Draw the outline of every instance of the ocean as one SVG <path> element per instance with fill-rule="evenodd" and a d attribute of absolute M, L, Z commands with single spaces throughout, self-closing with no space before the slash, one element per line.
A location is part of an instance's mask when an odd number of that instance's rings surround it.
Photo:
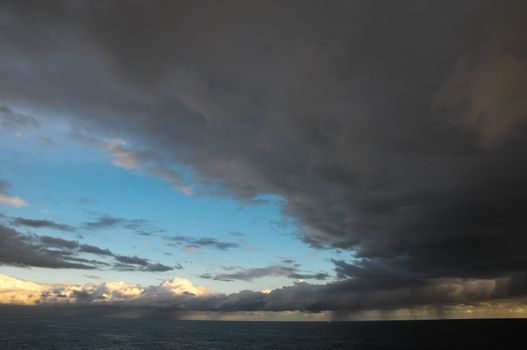
<path fill-rule="evenodd" d="M 506 349 L 508 344 L 516 340 L 522 342 L 515 348 L 524 348 L 527 329 L 527 320 L 455 320 L 433 321 L 345 322 L 256 322 L 155 320 L 55 317 L 24 318 L 20 317 L 0 317 L 0 350 L 37 349 L 69 350 L 84 349 L 230 349 L 234 350 L 239 349 Z"/>

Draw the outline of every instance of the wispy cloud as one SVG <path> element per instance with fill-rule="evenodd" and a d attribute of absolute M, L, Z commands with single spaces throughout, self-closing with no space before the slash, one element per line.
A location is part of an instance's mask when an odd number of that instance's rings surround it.
<path fill-rule="evenodd" d="M 9 183 L 5 181 L 0 179 L 0 204 L 12 206 L 17 207 L 23 207 L 28 205 L 27 201 L 19 197 L 15 196 L 11 196 L 5 193 L 10 185 Z"/>
<path fill-rule="evenodd" d="M 27 127 L 27 126 L 32 127 L 38 127 L 39 123 L 35 117 L 22 113 L 15 111 L 6 105 L 4 104 L 0 104 L 0 127 L 5 128 Z"/>
<path fill-rule="evenodd" d="M 12 224 L 19 226 L 25 226 L 35 228 L 47 228 L 59 230 L 61 231 L 72 232 L 76 230 L 76 228 L 72 226 L 55 222 L 50 220 L 36 219 L 31 219 L 19 217 L 12 219 Z"/>
<path fill-rule="evenodd" d="M 133 150 L 126 147 L 127 144 L 124 140 L 116 138 L 111 139 L 107 139 L 103 141 L 104 147 L 112 157 L 112 163 L 116 166 L 130 170 L 138 168 L 140 165 L 146 161 L 146 157 L 142 156 L 139 152 Z"/>
<path fill-rule="evenodd" d="M 153 272 L 163 272 L 175 269 L 171 267 L 157 263 L 153 264 L 148 261 L 148 259 L 137 257 L 139 256 L 130 256 L 114 255 L 115 260 L 120 263 L 116 265 L 117 269 L 122 270 L 137 270 L 138 265 L 142 270 Z"/>
<path fill-rule="evenodd" d="M 164 230 L 154 227 L 148 220 L 140 219 L 129 219 L 111 216 L 112 215 L 102 215 L 91 221 L 84 222 L 80 227 L 86 230 L 101 230 L 113 228 L 118 227 L 124 228 L 135 232 L 140 235 L 147 236 L 157 233 L 163 232 Z"/>
<path fill-rule="evenodd" d="M 95 269 L 112 269 L 136 271 L 162 272 L 181 268 L 181 265 L 171 266 L 151 262 L 147 259 L 136 256 L 125 256 L 116 254 L 108 249 L 82 243 L 75 240 L 69 240 L 51 236 L 30 234 L 24 234 L 6 226 L 0 225 L 0 264 L 18 266 L 60 268 Z M 100 259 L 87 259 L 83 254 L 93 254 Z M 110 260 L 103 260 L 99 258 L 110 258 Z M 112 265 L 111 260 L 115 260 Z"/>
<path fill-rule="evenodd" d="M 165 236 L 165 240 L 166 239 L 178 245 L 184 246 L 186 248 L 212 248 L 222 250 L 227 250 L 233 248 L 237 248 L 240 246 L 237 242 L 221 241 L 215 238 L 209 237 L 203 237 L 181 236 Z"/>
<path fill-rule="evenodd" d="M 35 139 L 40 145 L 51 146 L 55 146 L 57 145 L 54 140 L 50 137 L 41 135 L 37 135 L 36 137 L 35 135 Z"/>
<path fill-rule="evenodd" d="M 112 165 L 129 170 L 140 171 L 168 182 L 173 190 L 177 191 L 186 195 L 193 195 L 193 188 L 184 180 L 179 171 L 174 168 L 171 164 L 157 153 L 133 148 L 124 140 L 120 138 L 114 138 L 98 139 L 79 132 L 75 132 L 71 134 L 74 139 L 85 144 L 104 149 L 112 157 Z"/>
<path fill-rule="evenodd" d="M 137 150 L 130 148 L 124 140 L 116 138 L 103 140 L 104 147 L 112 157 L 112 163 L 116 166 L 130 170 L 142 170 L 148 174 L 162 179 L 168 182 L 173 190 L 180 192 L 186 195 L 192 195 L 193 191 L 192 187 L 185 184 L 183 179 L 178 171 L 171 167 L 156 154 L 148 152 Z"/>
<path fill-rule="evenodd" d="M 297 266 L 276 264 L 265 267 L 257 268 L 243 269 L 239 271 L 231 273 L 215 273 L 217 274 L 207 273 L 200 275 L 201 278 L 229 282 L 236 280 L 250 282 L 256 279 L 271 276 L 281 276 L 294 279 L 305 279 L 326 280 L 331 276 L 326 272 L 314 273 L 302 273 Z"/>
<path fill-rule="evenodd" d="M 23 207 L 28 205 L 27 201 L 19 197 L 15 196 L 10 196 L 6 194 L 2 193 L 0 193 L 0 204 L 7 205 L 15 207 Z"/>
<path fill-rule="evenodd" d="M 61 268 L 96 269 L 108 264 L 94 260 L 91 261 L 74 256 L 72 250 L 79 244 L 75 242 L 63 240 L 45 236 L 41 240 L 41 237 L 35 235 L 23 234 L 11 228 L 4 226 L 0 226 L 0 263 L 8 265 L 21 266 L 31 266 L 38 267 Z"/>

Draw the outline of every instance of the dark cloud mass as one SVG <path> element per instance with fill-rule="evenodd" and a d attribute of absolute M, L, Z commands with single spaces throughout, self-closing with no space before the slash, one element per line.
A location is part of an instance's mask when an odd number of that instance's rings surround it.
<path fill-rule="evenodd" d="M 204 192 L 210 188 L 248 203 L 264 192 L 284 198 L 283 212 L 296 220 L 302 240 L 318 248 L 332 247 L 353 252 L 357 262 L 334 261 L 341 281 L 323 286 L 304 285 L 277 290 L 269 295 L 239 293 L 213 304 L 219 311 L 238 304 L 240 309 L 279 309 L 287 307 L 304 310 L 426 303 L 479 298 L 525 294 L 527 263 L 527 162 L 527 92 L 525 85 L 527 68 L 527 4 L 522 1 L 405 1 L 267 1 L 263 2 L 211 1 L 107 1 L 3 1 L 0 7 L 0 105 L 4 114 L 17 115 L 19 106 L 29 106 L 47 116 L 68 117 L 75 126 L 102 133 L 109 131 L 166 155 L 175 164 L 189 166 Z M 65 261 L 48 253 L 31 254 L 43 266 Z M 86 225 L 90 227 L 117 224 L 108 219 Z M 487 288 L 489 284 L 469 281 L 495 281 L 495 288 Z M 18 238 L 10 228 L 1 232 Z"/>

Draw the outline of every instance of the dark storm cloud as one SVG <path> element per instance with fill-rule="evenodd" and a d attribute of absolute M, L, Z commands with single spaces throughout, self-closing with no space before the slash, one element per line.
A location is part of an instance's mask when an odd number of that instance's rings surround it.
<path fill-rule="evenodd" d="M 35 228 L 46 228 L 55 229 L 68 232 L 72 232 L 75 231 L 75 227 L 68 225 L 62 224 L 52 221 L 48 220 L 30 219 L 18 217 L 11 222 L 15 225 L 20 226 L 25 226 Z"/>
<path fill-rule="evenodd" d="M 116 261 L 113 268 L 122 270 L 162 272 L 172 270 L 175 268 L 180 269 L 180 265 L 172 267 L 157 263 L 152 263 L 147 259 L 135 256 L 127 256 L 117 255 L 108 249 L 86 244 L 82 244 L 74 240 L 70 240 L 44 235 L 24 234 L 4 225 L 0 225 L 0 264 L 17 266 L 38 267 L 61 268 L 98 269 L 113 267 L 108 262 L 98 260 L 86 259 L 77 255 L 80 253 L 88 253 L 96 255 L 100 257 L 109 257 Z"/>
<path fill-rule="evenodd" d="M 310 308 L 335 307 L 338 301 L 352 305 L 363 300 L 352 288 L 370 284 L 382 291 L 404 282 L 406 286 L 392 296 L 408 303 L 410 295 L 421 301 L 445 300 L 450 290 L 430 281 L 461 278 L 511 278 L 527 270 L 527 220 L 526 105 L 526 4 L 521 1 L 393 1 L 373 2 L 351 1 L 226 2 L 200 1 L 116 2 L 67 1 L 3 2 L 0 10 L 1 100 L 12 108 L 27 104 L 47 115 L 68 115 L 76 125 L 102 134 L 109 130 L 164 154 L 175 163 L 190 166 L 196 179 L 248 203 L 264 192 L 284 197 L 283 212 L 297 220 L 301 238 L 313 246 L 353 250 L 358 263 L 336 262 L 343 281 L 327 287 L 339 297 L 320 300 L 321 287 L 303 286 L 270 295 L 305 293 L 314 298 Z"/>
<path fill-rule="evenodd" d="M 239 247 L 239 243 L 224 241 L 220 241 L 215 238 L 209 237 L 201 237 L 179 236 L 166 236 L 165 238 L 170 241 L 176 244 L 182 245 L 187 248 L 205 248 L 209 247 L 221 250 L 226 250 Z"/>
<path fill-rule="evenodd" d="M 253 281 L 255 279 L 271 276 L 281 276 L 294 279 L 306 279 L 325 280 L 329 278 L 329 274 L 325 273 L 303 273 L 295 266 L 289 266 L 276 264 L 265 267 L 257 268 L 243 269 L 237 272 L 212 274 L 210 273 L 205 273 L 199 276 L 205 279 L 210 279 L 227 282 L 238 280 L 249 282 Z"/>

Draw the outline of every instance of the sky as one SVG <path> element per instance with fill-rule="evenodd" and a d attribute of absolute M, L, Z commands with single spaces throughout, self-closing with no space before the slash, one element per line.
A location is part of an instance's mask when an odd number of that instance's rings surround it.
<path fill-rule="evenodd" d="M 270 1 L 6 1 L 0 2 L 0 310 L 18 313 L 57 313 L 104 316 L 258 320 L 399 319 L 527 316 L 527 59 L 527 5 L 522 1 Z"/>

